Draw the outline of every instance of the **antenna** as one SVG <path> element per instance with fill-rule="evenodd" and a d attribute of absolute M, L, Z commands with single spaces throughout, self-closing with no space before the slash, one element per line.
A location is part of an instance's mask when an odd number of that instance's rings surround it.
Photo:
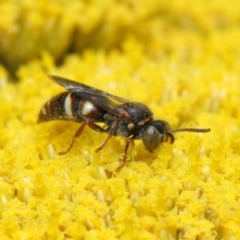
<path fill-rule="evenodd" d="M 174 130 L 170 131 L 173 133 L 178 132 L 194 132 L 201 133 L 210 132 L 211 129 L 209 128 L 201 128 L 203 129 L 199 128 L 181 128 L 179 129 Z"/>

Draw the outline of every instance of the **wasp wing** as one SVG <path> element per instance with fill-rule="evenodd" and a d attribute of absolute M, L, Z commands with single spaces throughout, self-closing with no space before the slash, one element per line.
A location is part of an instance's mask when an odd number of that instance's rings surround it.
<path fill-rule="evenodd" d="M 122 108 L 119 108 L 119 103 L 125 103 L 129 102 L 129 100 L 116 96 L 106 92 L 87 85 L 82 83 L 77 82 L 64 78 L 56 76 L 50 75 L 49 77 L 67 90 L 85 99 L 90 101 L 95 104 L 95 105 L 100 107 L 110 113 L 124 119 L 129 120 L 131 119 L 129 113 Z"/>

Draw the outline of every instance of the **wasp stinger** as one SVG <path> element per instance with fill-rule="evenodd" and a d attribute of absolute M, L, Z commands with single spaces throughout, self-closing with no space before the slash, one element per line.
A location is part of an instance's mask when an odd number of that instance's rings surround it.
<path fill-rule="evenodd" d="M 192 128 L 185 128 L 173 130 L 172 131 L 168 123 L 162 120 L 154 120 L 152 111 L 145 104 L 130 101 L 123 98 L 112 95 L 108 93 L 81 83 L 80 83 L 57 76 L 51 76 L 49 77 L 68 91 L 59 94 L 48 101 L 42 108 L 38 117 L 38 122 L 42 122 L 59 119 L 64 120 L 70 120 L 82 123 L 72 139 L 68 149 L 60 154 L 66 154 L 72 147 L 76 138 L 80 136 L 86 126 L 88 126 L 94 130 L 99 132 L 103 132 L 108 134 L 107 138 L 100 147 L 96 149 L 97 152 L 101 150 L 112 136 L 120 136 L 126 138 L 126 143 L 123 160 L 121 164 L 116 170 L 119 171 L 125 164 L 130 145 L 132 144 L 134 139 L 141 139 L 146 149 L 150 152 L 152 152 L 159 147 L 162 142 L 170 141 L 170 143 L 174 143 L 174 133 L 182 131 L 191 132 L 210 132 L 209 128 L 202 129 Z M 108 127 L 104 128 L 96 123 L 103 123 Z"/>

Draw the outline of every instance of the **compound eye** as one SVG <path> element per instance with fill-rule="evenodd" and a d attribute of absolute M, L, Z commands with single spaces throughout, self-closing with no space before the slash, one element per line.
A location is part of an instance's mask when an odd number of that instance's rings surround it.
<path fill-rule="evenodd" d="M 151 126 L 147 127 L 143 134 L 142 140 L 145 147 L 148 151 L 152 152 L 159 147 L 159 146 L 163 139 L 163 134 L 162 134 L 155 128 L 156 127 Z"/>

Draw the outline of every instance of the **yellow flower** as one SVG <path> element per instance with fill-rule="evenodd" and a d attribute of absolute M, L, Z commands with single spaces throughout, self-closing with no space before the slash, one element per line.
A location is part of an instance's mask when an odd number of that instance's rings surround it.
<path fill-rule="evenodd" d="M 190 239 L 240 239 L 239 179 L 240 167 L 239 135 L 240 123 L 239 53 L 238 8 L 226 2 L 215 0 L 208 4 L 201 1 L 176 0 L 167 2 L 150 0 L 134 1 L 52 1 L 23 1 L 17 6 L 15 1 L 0 3 L 1 24 L 0 55 L 3 64 L 0 68 L 0 239 L 7 239 Z M 52 121 L 36 124 L 37 116 L 43 104 L 57 94 L 66 90 L 48 78 L 49 74 L 69 78 L 106 91 L 134 102 L 142 102 L 152 110 L 156 119 L 167 121 L 173 129 L 184 127 L 210 127 L 211 133 L 175 133 L 175 144 L 164 143 L 154 155 L 146 151 L 141 141 L 136 140 L 128 155 L 128 161 L 120 172 L 114 171 L 121 163 L 126 139 L 114 136 L 99 153 L 94 152 L 108 136 L 86 128 L 69 153 L 63 155 L 57 154 L 67 149 L 81 123 L 62 121 Z"/>

